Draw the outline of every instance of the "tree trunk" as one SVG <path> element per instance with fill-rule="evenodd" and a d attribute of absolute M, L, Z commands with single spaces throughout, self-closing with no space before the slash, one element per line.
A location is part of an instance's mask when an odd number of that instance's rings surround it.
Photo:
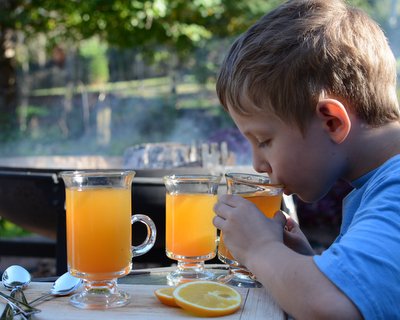
<path fill-rule="evenodd" d="M 16 70 L 15 49 L 16 39 L 14 30 L 0 25 L 0 131 L 1 129 L 0 141 L 10 139 L 13 132 L 17 127 L 18 122 L 16 113 L 17 105 L 17 93 Z"/>
<path fill-rule="evenodd" d="M 179 80 L 179 58 L 175 50 L 171 49 L 171 58 L 168 65 L 169 67 L 169 78 L 171 79 L 170 86 L 170 100 L 171 106 L 175 107 L 173 108 L 178 108 L 178 95 L 177 88 Z"/>

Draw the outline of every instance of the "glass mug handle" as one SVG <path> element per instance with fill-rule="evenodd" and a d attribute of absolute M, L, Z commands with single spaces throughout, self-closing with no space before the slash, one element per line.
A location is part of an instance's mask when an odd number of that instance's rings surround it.
<path fill-rule="evenodd" d="M 134 215 L 132 215 L 131 221 L 132 225 L 137 222 L 140 222 L 146 225 L 147 231 L 147 236 L 143 243 L 137 246 L 132 246 L 132 253 L 133 257 L 141 256 L 142 255 L 146 253 L 154 246 L 156 239 L 156 228 L 154 223 L 151 219 L 151 218 L 146 215 L 138 214 Z"/>

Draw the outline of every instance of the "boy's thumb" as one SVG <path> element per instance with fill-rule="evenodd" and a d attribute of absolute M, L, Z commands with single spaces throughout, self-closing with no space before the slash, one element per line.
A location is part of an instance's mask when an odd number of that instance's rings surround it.
<path fill-rule="evenodd" d="M 283 228 L 285 227 L 287 219 L 283 212 L 281 211 L 277 211 L 274 216 L 273 219 L 275 221 L 279 223 L 282 227 Z"/>

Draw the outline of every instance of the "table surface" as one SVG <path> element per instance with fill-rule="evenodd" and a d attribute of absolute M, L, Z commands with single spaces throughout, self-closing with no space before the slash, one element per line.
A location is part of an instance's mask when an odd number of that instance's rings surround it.
<path fill-rule="evenodd" d="M 131 295 L 131 301 L 126 307 L 104 310 L 82 310 L 74 307 L 68 303 L 69 297 L 58 297 L 41 304 L 37 307 L 43 311 L 32 316 L 32 320 L 65 320 L 116 319 L 120 320 L 127 319 L 138 319 L 142 320 L 155 319 L 161 319 L 165 320 L 174 319 L 194 319 L 199 318 L 187 312 L 182 309 L 166 306 L 160 303 L 154 295 L 154 291 L 158 288 L 167 286 L 166 275 L 174 268 L 169 267 L 165 268 L 156 268 L 135 270 L 130 274 L 118 280 L 119 288 L 127 292 Z M 286 319 L 285 314 L 273 300 L 266 290 L 262 288 L 251 289 L 245 288 L 236 288 L 242 295 L 242 305 L 240 309 L 232 315 L 224 316 L 223 320 L 229 320 Z M 49 291 L 52 285 L 53 278 L 47 278 L 34 280 L 24 292 L 29 302 L 44 293 Z M 226 270 L 223 265 L 210 265 L 206 267 L 212 270 L 217 274 L 226 274 Z M 5 306 L 5 301 L 0 299 L 0 312 L 2 312 Z M 1 291 L 5 293 L 9 293 L 2 289 Z"/>

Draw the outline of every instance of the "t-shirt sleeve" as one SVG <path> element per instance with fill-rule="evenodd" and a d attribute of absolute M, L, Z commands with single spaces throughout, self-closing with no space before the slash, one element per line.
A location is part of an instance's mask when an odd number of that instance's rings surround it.
<path fill-rule="evenodd" d="M 328 278 L 348 297 L 352 300 L 366 319 L 391 319 L 398 318 L 400 313 L 400 180 L 396 174 L 393 178 L 388 178 L 367 188 L 362 197 L 360 204 L 346 233 L 321 254 L 314 257 L 314 261 L 322 273 Z"/>

